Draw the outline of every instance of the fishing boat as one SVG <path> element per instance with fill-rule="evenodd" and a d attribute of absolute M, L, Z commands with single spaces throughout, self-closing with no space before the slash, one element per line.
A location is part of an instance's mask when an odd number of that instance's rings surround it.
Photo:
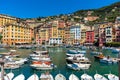
<path fill-rule="evenodd" d="M 53 76 L 50 74 L 48 73 L 50 72 L 45 72 L 47 73 L 42 73 L 40 77 L 40 80 L 54 80 Z"/>
<path fill-rule="evenodd" d="M 25 76 L 23 74 L 21 74 L 17 76 L 12 80 L 25 80 Z"/>
<path fill-rule="evenodd" d="M 94 79 L 97 80 L 108 80 L 108 79 L 101 75 L 96 73 L 94 76 Z"/>
<path fill-rule="evenodd" d="M 111 80 L 119 80 L 119 77 L 115 75 L 110 73 L 109 75 L 108 73 L 108 79 Z"/>
<path fill-rule="evenodd" d="M 76 75 L 72 74 L 69 76 L 69 80 L 79 80 L 79 79 Z"/>
<path fill-rule="evenodd" d="M 12 80 L 14 76 L 14 73 L 13 72 L 9 72 L 8 75 L 7 73 L 5 77 L 4 75 L 4 80 Z"/>
<path fill-rule="evenodd" d="M 91 76 L 85 73 L 82 75 L 81 76 L 81 80 L 94 80 Z"/>
<path fill-rule="evenodd" d="M 66 80 L 66 79 L 64 75 L 59 73 L 59 75 L 58 73 L 55 77 L 55 80 Z"/>
<path fill-rule="evenodd" d="M 35 74 L 34 74 L 30 76 L 27 80 L 39 80 L 39 77 Z"/>

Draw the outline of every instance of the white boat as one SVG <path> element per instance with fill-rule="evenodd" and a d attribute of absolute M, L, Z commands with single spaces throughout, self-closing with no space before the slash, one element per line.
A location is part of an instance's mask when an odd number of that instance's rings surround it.
<path fill-rule="evenodd" d="M 94 80 L 91 76 L 85 73 L 82 75 L 81 76 L 81 80 Z"/>
<path fill-rule="evenodd" d="M 86 70 L 84 69 L 89 69 L 91 65 L 92 64 L 82 63 L 73 63 L 75 64 L 81 69 Z"/>
<path fill-rule="evenodd" d="M 4 80 L 12 80 L 14 76 L 14 73 L 10 72 L 11 73 L 6 74 L 6 76 L 4 76 Z"/>
<path fill-rule="evenodd" d="M 33 69 L 46 70 L 50 70 L 56 67 L 55 66 L 55 65 L 50 62 L 45 62 L 39 63 L 39 60 L 38 63 L 33 63 L 30 65 Z"/>
<path fill-rule="evenodd" d="M 69 76 L 69 80 L 79 80 L 79 79 L 76 75 L 72 74 Z"/>
<path fill-rule="evenodd" d="M 119 77 L 115 75 L 110 73 L 109 75 L 108 73 L 108 79 L 111 80 L 119 80 Z"/>
<path fill-rule="evenodd" d="M 108 80 L 108 79 L 101 75 L 96 73 L 94 76 L 94 79 L 97 80 Z"/>
<path fill-rule="evenodd" d="M 25 80 L 25 76 L 23 74 L 21 74 L 17 76 L 12 80 Z"/>
<path fill-rule="evenodd" d="M 16 69 L 20 68 L 20 65 L 15 63 L 14 61 L 10 62 L 6 62 L 4 65 L 4 69 Z"/>
<path fill-rule="evenodd" d="M 80 70 L 80 66 L 79 68 L 78 65 L 74 64 L 67 64 L 67 67 L 74 70 Z"/>
<path fill-rule="evenodd" d="M 59 75 L 58 73 L 55 77 L 55 80 L 66 80 L 66 79 L 64 75 L 59 73 Z"/>
<path fill-rule="evenodd" d="M 51 74 L 47 73 L 42 73 L 40 77 L 40 80 L 54 80 L 53 76 Z"/>
<path fill-rule="evenodd" d="M 39 80 L 39 77 L 35 74 L 34 74 L 30 76 L 27 80 Z"/>
<path fill-rule="evenodd" d="M 67 55 L 66 53 L 67 57 L 72 57 L 76 56 L 77 57 L 85 57 L 85 55 L 83 54 L 71 54 L 67 53 Z"/>
<path fill-rule="evenodd" d="M 112 53 L 119 53 L 120 51 L 120 49 L 118 48 L 113 48 L 112 51 Z"/>

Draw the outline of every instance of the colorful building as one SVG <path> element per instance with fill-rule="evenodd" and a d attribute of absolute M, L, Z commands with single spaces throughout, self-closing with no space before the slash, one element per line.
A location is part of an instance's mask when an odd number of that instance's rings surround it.
<path fill-rule="evenodd" d="M 81 37 L 81 32 L 80 25 L 74 25 L 70 27 L 70 35 L 71 41 L 73 44 L 80 43 Z"/>
<path fill-rule="evenodd" d="M 86 31 L 86 44 L 91 45 L 94 43 L 94 37 L 95 39 L 94 35 L 94 31 Z"/>
<path fill-rule="evenodd" d="M 12 23 L 16 23 L 19 19 L 11 16 L 0 14 L 0 34 L 2 32 L 3 26 L 5 26 L 7 24 Z"/>
<path fill-rule="evenodd" d="M 4 26 L 2 34 L 3 38 L 2 39 L 2 43 L 5 44 L 10 45 L 23 44 L 28 44 L 32 42 L 32 39 L 31 41 L 32 37 L 32 35 L 31 37 L 32 33 L 31 35 L 32 29 L 23 24 L 19 23 L 21 24 L 15 23 L 15 24 L 11 24 Z"/>

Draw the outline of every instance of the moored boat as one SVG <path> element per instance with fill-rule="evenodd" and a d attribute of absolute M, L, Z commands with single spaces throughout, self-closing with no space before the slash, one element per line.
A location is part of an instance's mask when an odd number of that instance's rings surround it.
<path fill-rule="evenodd" d="M 58 73 L 55 77 L 55 80 L 66 80 L 66 79 L 64 75 L 59 73 L 59 75 Z"/>
<path fill-rule="evenodd" d="M 75 74 L 71 74 L 69 77 L 69 80 L 79 80 L 79 79 Z"/>
<path fill-rule="evenodd" d="M 42 73 L 40 77 L 40 80 L 54 80 L 53 76 L 50 74 L 48 73 L 50 72 L 45 72 L 47 73 Z"/>
<path fill-rule="evenodd" d="M 30 76 L 27 80 L 39 80 L 39 77 L 35 74 L 34 74 Z"/>
<path fill-rule="evenodd" d="M 94 76 L 94 79 L 97 80 L 108 80 L 108 79 L 101 75 L 96 73 Z"/>
<path fill-rule="evenodd" d="M 81 80 L 95 80 L 92 78 L 93 77 L 85 73 L 82 75 L 81 76 Z"/>
<path fill-rule="evenodd" d="M 119 80 L 119 77 L 115 75 L 110 73 L 109 75 L 108 73 L 108 79 L 111 80 Z"/>
<path fill-rule="evenodd" d="M 14 76 L 14 73 L 13 72 L 9 72 L 10 73 L 6 74 L 6 77 L 5 75 L 4 80 L 12 80 Z"/>
<path fill-rule="evenodd" d="M 17 76 L 12 80 L 25 80 L 25 76 L 23 74 L 21 74 Z"/>

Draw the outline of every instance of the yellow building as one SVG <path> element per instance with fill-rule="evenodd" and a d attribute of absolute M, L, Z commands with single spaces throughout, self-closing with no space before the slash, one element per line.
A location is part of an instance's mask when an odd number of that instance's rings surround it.
<path fill-rule="evenodd" d="M 58 38 L 58 27 L 57 24 L 58 26 L 58 21 L 54 21 L 52 25 L 52 38 Z"/>
<path fill-rule="evenodd" d="M 3 28 L 1 28 L 7 24 L 12 23 L 16 23 L 18 19 L 17 18 L 6 15 L 0 14 L 0 31 L 1 33 Z"/>
<path fill-rule="evenodd" d="M 18 43 L 31 43 L 32 35 L 31 37 L 32 33 L 31 34 L 32 30 L 32 29 L 27 27 L 26 25 L 22 24 L 14 23 L 16 24 L 10 24 L 3 27 L 2 37 L 3 35 L 2 42 L 3 44 L 14 45 Z"/>

